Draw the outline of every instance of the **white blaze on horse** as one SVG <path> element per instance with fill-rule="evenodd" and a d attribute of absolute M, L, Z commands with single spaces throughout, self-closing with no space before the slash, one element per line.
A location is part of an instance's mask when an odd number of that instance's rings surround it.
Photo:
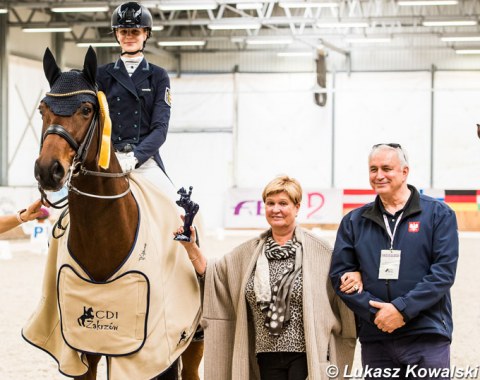
<path fill-rule="evenodd" d="M 115 156 L 110 139 L 110 126 L 105 96 L 97 91 L 95 81 L 97 65 L 95 53 L 91 47 L 86 54 L 83 71 L 62 72 L 48 48 L 44 57 L 44 71 L 51 87 L 39 107 L 43 121 L 41 148 L 35 167 L 35 174 L 41 193 L 45 196 L 45 191 L 56 191 L 67 185 L 69 215 L 63 218 L 57 226 L 64 229 L 63 235 L 52 239 L 45 273 L 41 302 L 21 332 L 27 341 L 49 353 L 58 363 L 59 371 L 76 379 L 96 379 L 97 365 L 101 355 L 106 355 L 109 379 L 122 379 L 149 380 L 161 374 L 178 358 L 188 345 L 197 327 L 200 316 L 200 289 L 195 273 L 181 246 L 172 239 L 172 233 L 181 222 L 175 204 L 149 182 L 130 174 L 124 174 Z"/>

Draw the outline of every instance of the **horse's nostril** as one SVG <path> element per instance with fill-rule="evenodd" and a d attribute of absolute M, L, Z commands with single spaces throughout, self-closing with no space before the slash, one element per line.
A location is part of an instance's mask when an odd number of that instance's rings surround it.
<path fill-rule="evenodd" d="M 35 163 L 34 171 L 35 177 L 39 185 L 45 190 L 55 190 L 59 188 L 63 183 L 64 178 L 66 174 L 66 169 L 62 166 L 61 161 L 57 160 L 53 160 L 46 162 L 46 160 L 39 157 Z"/>
<path fill-rule="evenodd" d="M 65 172 L 63 167 L 60 163 L 59 161 L 56 161 L 52 164 L 51 169 L 51 175 L 53 180 L 58 183 L 59 182 L 63 179 Z"/>

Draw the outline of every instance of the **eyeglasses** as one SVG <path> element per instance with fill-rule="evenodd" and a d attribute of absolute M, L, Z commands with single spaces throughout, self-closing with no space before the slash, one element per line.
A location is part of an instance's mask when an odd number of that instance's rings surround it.
<path fill-rule="evenodd" d="M 400 149 L 406 162 L 408 162 L 407 158 L 400 144 L 396 143 L 379 143 L 381 144 L 376 144 L 372 146 L 372 150 L 381 146 L 387 146 L 396 149 Z"/>

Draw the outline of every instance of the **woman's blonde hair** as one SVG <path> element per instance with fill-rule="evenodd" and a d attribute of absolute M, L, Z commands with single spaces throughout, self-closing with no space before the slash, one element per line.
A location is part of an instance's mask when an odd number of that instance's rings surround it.
<path fill-rule="evenodd" d="M 267 184 L 263 191 L 262 196 L 264 203 L 267 197 L 276 194 L 283 192 L 287 193 L 291 201 L 296 205 L 301 203 L 303 190 L 299 182 L 295 179 L 285 175 L 283 175 L 275 178 Z"/>

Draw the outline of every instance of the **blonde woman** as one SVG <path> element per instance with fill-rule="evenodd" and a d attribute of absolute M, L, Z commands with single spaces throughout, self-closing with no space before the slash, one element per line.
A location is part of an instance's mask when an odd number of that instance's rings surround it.
<path fill-rule="evenodd" d="M 183 244 L 199 277 L 204 279 L 205 378 L 211 380 L 306 380 L 328 379 L 326 368 L 333 363 L 341 368 L 353 361 L 356 334 L 353 315 L 334 292 L 328 277 L 332 250 L 328 243 L 297 225 L 296 221 L 302 198 L 302 189 L 298 181 L 287 176 L 280 176 L 268 183 L 262 194 L 265 207 L 265 215 L 270 228 L 259 236 L 242 244 L 217 261 L 207 261 L 195 241 L 195 230 L 191 228 L 192 240 Z M 181 226 L 176 233 L 184 232 Z"/>

